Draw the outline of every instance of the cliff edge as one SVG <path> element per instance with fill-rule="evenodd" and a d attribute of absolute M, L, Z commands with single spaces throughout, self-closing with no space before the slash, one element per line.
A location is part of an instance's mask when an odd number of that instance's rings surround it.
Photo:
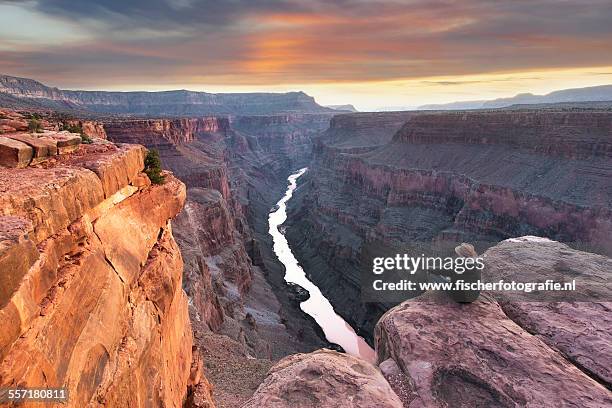
<path fill-rule="evenodd" d="M 146 149 L 139 145 L 115 144 L 96 138 L 91 145 L 75 144 L 70 152 L 48 151 L 36 162 L 22 163 L 21 168 L 0 168 L 0 318 L 3 328 L 0 334 L 0 387 L 66 387 L 69 397 L 67 407 L 182 406 L 189 389 L 206 400 L 207 385 L 198 372 L 201 362 L 192 361 L 192 333 L 186 296 L 182 289 L 183 260 L 172 234 L 171 221 L 182 209 L 186 194 L 185 185 L 168 172 L 164 185 L 153 185 L 143 172 Z M 35 154 L 43 143 L 54 144 L 52 135 L 24 134 L 5 139 L 23 144 L 22 149 Z"/>

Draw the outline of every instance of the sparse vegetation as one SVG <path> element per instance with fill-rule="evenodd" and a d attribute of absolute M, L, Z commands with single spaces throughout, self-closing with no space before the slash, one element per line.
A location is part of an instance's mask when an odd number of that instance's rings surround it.
<path fill-rule="evenodd" d="M 29 120 L 28 124 L 28 128 L 31 133 L 42 133 L 43 131 L 42 123 L 41 123 L 40 119 L 37 119 L 33 118 Z"/>
<path fill-rule="evenodd" d="M 165 180 L 165 176 L 161 174 L 162 169 L 161 165 L 161 161 L 158 150 L 152 149 L 148 151 L 144 161 L 145 167 L 144 171 L 147 175 L 153 184 L 163 184 Z"/>
<path fill-rule="evenodd" d="M 89 144 L 93 143 L 93 140 L 87 135 L 84 132 L 81 125 L 77 123 L 75 124 L 70 124 L 66 122 L 65 121 L 62 125 L 62 129 L 69 132 L 73 133 L 77 133 L 80 134 L 82 141 L 83 144 Z"/>
<path fill-rule="evenodd" d="M 83 135 L 83 131 L 82 126 L 77 123 L 78 124 L 73 124 L 63 123 L 62 128 L 63 126 L 63 130 L 73 133 L 77 133 Z"/>
<path fill-rule="evenodd" d="M 39 120 L 39 122 L 42 118 L 42 117 L 39 113 L 33 112 L 24 112 L 22 114 L 24 118 L 34 120 Z"/>

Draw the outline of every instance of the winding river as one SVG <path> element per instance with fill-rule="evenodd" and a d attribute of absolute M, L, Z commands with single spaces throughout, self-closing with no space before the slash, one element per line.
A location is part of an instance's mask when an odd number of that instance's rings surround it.
<path fill-rule="evenodd" d="M 371 362 L 375 361 L 375 352 L 365 341 L 362 337 L 358 336 L 350 325 L 334 311 L 333 306 L 316 285 L 310 281 L 290 249 L 288 242 L 282 231 L 281 226 L 287 219 L 286 204 L 290 200 L 297 185 L 297 180 L 306 172 L 307 168 L 303 168 L 288 177 L 289 185 L 284 196 L 277 204 L 277 209 L 269 214 L 269 232 L 273 238 L 273 248 L 279 260 L 284 264 L 286 271 L 284 279 L 289 283 L 297 284 L 309 292 L 310 298 L 300 304 L 300 308 L 314 319 L 323 331 L 328 341 L 340 345 L 347 353 Z"/>

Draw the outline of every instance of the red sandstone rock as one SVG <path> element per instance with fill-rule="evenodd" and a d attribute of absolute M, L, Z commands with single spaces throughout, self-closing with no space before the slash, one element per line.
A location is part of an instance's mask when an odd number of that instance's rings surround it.
<path fill-rule="evenodd" d="M 32 226 L 30 222 L 22 218 L 9 216 L 0 218 L 0 308 L 5 306 L 8 301 L 23 277 L 38 258 L 39 254 L 35 246 L 27 235 L 31 232 Z"/>
<path fill-rule="evenodd" d="M 26 144 L 33 148 L 32 164 L 35 164 L 47 159 L 51 156 L 53 156 L 58 153 L 56 141 L 41 136 L 26 134 L 10 134 L 8 137 Z"/>
<path fill-rule="evenodd" d="M 22 168 L 28 166 L 32 159 L 33 153 L 32 147 L 20 141 L 5 137 L 0 137 L 0 166 L 9 167 L 15 167 Z"/>
<path fill-rule="evenodd" d="M 612 259 L 602 256 L 575 250 L 564 244 L 536 237 L 522 237 L 503 241 L 490 249 L 484 254 L 486 266 L 484 279 L 493 282 L 500 280 L 523 282 L 543 282 L 549 279 L 559 282 L 576 280 L 576 290 L 571 292 L 530 293 L 520 294 L 496 292 L 495 295 L 505 313 L 514 321 L 530 333 L 538 337 L 554 349 L 558 350 L 574 364 L 608 387 L 612 387 L 612 313 L 612 294 L 608 282 L 612 268 Z"/>
<path fill-rule="evenodd" d="M 470 304 L 457 304 L 437 294 L 424 296 L 404 303 L 390 310 L 382 317 L 377 326 L 375 343 L 379 361 L 391 358 L 396 362 L 412 387 L 415 397 L 409 406 L 444 407 L 450 406 L 457 407 L 493 406 L 500 407 L 531 406 L 563 406 L 600 407 L 610 405 L 612 401 L 609 391 L 566 360 L 564 356 L 538 338 L 531 335 L 507 317 L 490 295 L 481 295 L 480 299 Z"/>
<path fill-rule="evenodd" d="M 3 328 L 0 332 L 0 386 L 67 387 L 71 396 L 67 407 L 100 406 L 136 407 L 155 406 L 181 407 L 189 385 L 192 361 L 192 336 L 185 295 L 182 289 L 182 258 L 171 232 L 169 220 L 180 211 L 185 197 L 185 185 L 168 175 L 165 185 L 136 187 L 127 184 L 142 171 L 142 148 L 105 146 L 87 146 L 75 154 L 41 168 L 11 169 L 0 170 L 0 272 L 2 279 L 0 314 Z M 136 262 L 122 258 L 123 254 L 135 254 Z M 87 167 L 98 169 L 101 179 Z"/>
<path fill-rule="evenodd" d="M 57 142 L 58 154 L 65 154 L 70 153 L 76 151 L 81 143 L 81 137 L 77 134 L 73 134 L 66 132 L 54 132 L 50 133 L 44 133 L 45 137 L 55 140 Z"/>
<path fill-rule="evenodd" d="M 402 403 L 378 370 L 367 362 L 348 355 L 329 350 L 320 350 L 307 354 L 299 354 L 288 356 L 272 367 L 266 379 L 249 401 L 242 408 L 310 408 L 314 407 L 327 408 L 359 408 L 366 407 L 397 408 L 402 407 Z"/>

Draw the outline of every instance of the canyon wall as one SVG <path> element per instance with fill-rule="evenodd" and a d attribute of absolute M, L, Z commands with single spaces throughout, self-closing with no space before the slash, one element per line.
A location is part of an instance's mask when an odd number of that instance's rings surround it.
<path fill-rule="evenodd" d="M 272 362 L 291 353 L 311 350 L 323 344 L 312 323 L 304 318 L 284 284 L 283 271 L 272 252 L 267 230 L 267 213 L 282 194 L 286 177 L 291 170 L 306 163 L 311 153 L 313 135 L 327 127 L 329 115 L 278 115 L 168 119 L 130 119 L 105 121 L 104 127 L 111 141 L 140 143 L 159 151 L 164 167 L 169 169 L 187 185 L 187 198 L 184 210 L 173 223 L 174 233 L 184 258 L 185 266 L 183 284 L 190 300 L 190 313 L 199 354 L 203 355 L 210 379 L 215 385 L 215 396 L 220 406 L 238 406 L 248 398 L 263 379 Z"/>
<path fill-rule="evenodd" d="M 84 113 L 109 114 L 123 114 L 147 116 L 165 116 L 232 115 L 236 114 L 255 115 L 282 113 L 303 113 L 334 112 L 331 109 L 318 105 L 312 97 L 302 92 L 274 93 L 231 93 L 219 94 L 181 90 L 154 92 L 73 91 L 49 87 L 31 79 L 0 75 L 0 98 L 7 106 L 22 106 L 26 108 L 38 107 L 60 111 L 72 111 Z"/>
<path fill-rule="evenodd" d="M 592 298 L 586 302 L 542 301 L 516 300 L 502 292 L 481 293 L 480 298 L 469 304 L 456 303 L 444 292 L 429 292 L 386 311 L 375 328 L 376 367 L 354 357 L 328 350 L 290 356 L 277 363 L 245 407 L 305 408 L 358 407 L 420 407 L 445 408 L 551 406 L 603 407 L 611 405 L 610 381 L 612 362 L 608 350 L 612 347 L 611 292 L 605 284 L 612 265 L 611 258 L 573 249 L 564 244 L 539 237 L 525 236 L 502 241 L 484 253 L 486 279 L 512 278 L 522 281 L 533 281 L 544 275 L 563 280 L 581 276 L 584 282 L 575 290 Z"/>
<path fill-rule="evenodd" d="M 313 164 L 304 184 L 296 190 L 296 200 L 290 204 L 292 224 L 288 229 L 288 237 L 298 257 L 341 314 L 357 327 L 370 334 L 377 319 L 390 305 L 354 302 L 359 298 L 360 272 L 365 270 L 370 254 L 395 248 L 401 252 L 432 253 L 434 247 L 447 243 L 474 242 L 480 251 L 505 238 L 524 235 L 543 236 L 602 253 L 611 253 L 609 237 L 612 233 L 612 198 L 610 194 L 612 133 L 612 113 L 592 111 L 496 111 L 463 113 L 411 113 L 372 114 L 371 123 L 367 114 L 337 116 L 315 144 Z"/>
<path fill-rule="evenodd" d="M 199 356 L 192 356 L 192 331 L 188 313 L 188 300 L 182 288 L 183 260 L 173 236 L 171 221 L 182 209 L 186 195 L 185 185 L 168 172 L 164 185 L 152 185 L 143 172 L 145 149 L 138 145 L 118 145 L 96 138 L 92 144 L 81 145 L 68 154 L 51 155 L 38 163 L 21 169 L 0 168 L 0 267 L 2 273 L 2 292 L 0 296 L 0 318 L 3 328 L 0 335 L 0 387 L 66 387 L 69 394 L 67 406 L 141 407 L 152 406 L 181 407 L 189 394 L 197 393 L 211 408 L 210 388 L 199 372 Z"/>

